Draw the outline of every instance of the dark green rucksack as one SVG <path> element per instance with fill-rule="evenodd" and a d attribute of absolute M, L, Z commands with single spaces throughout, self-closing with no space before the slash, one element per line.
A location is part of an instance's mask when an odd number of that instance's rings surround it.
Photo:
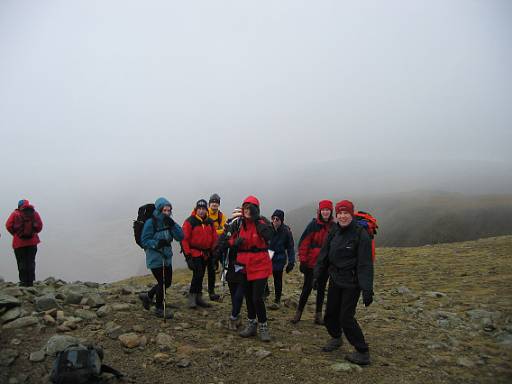
<path fill-rule="evenodd" d="M 102 364 L 103 352 L 101 348 L 92 346 L 86 346 L 79 344 L 67 347 L 64 351 L 58 353 L 51 374 L 51 381 L 55 384 L 74 384 L 101 383 L 101 373 L 110 373 L 119 378 L 123 376 L 120 372 L 106 365 Z"/>

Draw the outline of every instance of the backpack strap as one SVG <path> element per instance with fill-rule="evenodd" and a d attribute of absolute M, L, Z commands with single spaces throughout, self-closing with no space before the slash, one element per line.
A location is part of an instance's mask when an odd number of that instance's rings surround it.
<path fill-rule="evenodd" d="M 101 367 L 101 372 L 104 373 L 108 373 L 112 374 L 118 379 L 124 377 L 124 374 L 108 365 L 104 364 L 102 364 Z"/>

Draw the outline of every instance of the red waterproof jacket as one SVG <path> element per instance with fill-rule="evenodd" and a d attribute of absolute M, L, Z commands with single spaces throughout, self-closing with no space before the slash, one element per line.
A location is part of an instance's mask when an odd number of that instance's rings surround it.
<path fill-rule="evenodd" d="M 181 243 L 182 245 L 183 251 L 186 256 L 198 257 L 202 257 L 206 259 L 210 256 L 217 242 L 218 236 L 214 227 L 213 221 L 207 217 L 204 220 L 197 216 L 194 209 L 191 216 L 185 220 L 182 228 L 184 233 L 184 238 Z"/>
<path fill-rule="evenodd" d="M 298 254 L 299 260 L 301 264 L 305 264 L 309 268 L 314 268 L 317 261 L 320 250 L 325 241 L 333 223 L 332 219 L 327 223 L 321 220 L 317 217 L 310 222 L 304 231 L 299 241 Z"/>
<path fill-rule="evenodd" d="M 244 270 L 247 276 L 247 280 L 250 281 L 267 278 L 272 275 L 272 263 L 268 251 L 268 243 L 257 231 L 255 223 L 251 220 L 243 219 L 243 223 L 240 226 L 239 231 L 232 236 L 229 241 L 230 245 L 233 246 L 237 238 L 243 238 L 244 240 L 240 247 L 238 249 L 236 260 L 238 264 L 244 265 Z M 260 219 L 260 223 L 268 225 L 263 219 Z"/>
<path fill-rule="evenodd" d="M 11 213 L 6 223 L 6 229 L 13 237 L 12 245 L 14 249 L 31 246 L 34 246 L 40 243 L 39 234 L 43 228 L 43 224 L 39 214 L 35 211 L 33 206 L 26 200 L 22 206 Z M 23 210 L 33 211 L 33 218 L 31 219 L 33 223 L 33 236 L 29 238 L 24 238 L 20 237 L 20 234 L 23 229 Z"/>

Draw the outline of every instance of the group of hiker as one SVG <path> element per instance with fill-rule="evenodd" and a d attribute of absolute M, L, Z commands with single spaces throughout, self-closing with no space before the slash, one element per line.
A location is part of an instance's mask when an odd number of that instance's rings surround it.
<path fill-rule="evenodd" d="M 218 301 L 222 298 L 215 292 L 216 274 L 222 269 L 222 277 L 228 284 L 231 300 L 231 310 L 227 327 L 236 332 L 242 325 L 241 312 L 245 298 L 247 322 L 239 333 L 241 337 L 259 336 L 260 340 L 267 342 L 271 340 L 268 324 L 265 300 L 269 293 L 268 278 L 272 276 L 274 281 L 274 300 L 269 309 L 280 309 L 284 272 L 289 273 L 295 268 L 295 250 L 292 232 L 286 224 L 284 210 L 276 209 L 269 220 L 260 214 L 260 201 L 254 196 L 249 196 L 234 210 L 229 218 L 220 211 L 221 200 L 219 194 L 213 194 L 208 201 L 201 199 L 197 201 L 189 217 L 180 225 L 173 220 L 171 202 L 163 197 L 138 209 L 140 214 L 134 224 L 136 242 L 145 250 L 147 268 L 151 270 L 156 282 L 150 291 L 138 294 L 143 306 L 148 311 L 153 304 L 155 315 L 166 320 L 174 315 L 166 306 L 165 294 L 172 282 L 172 241 L 178 242 L 188 267 L 192 272 L 187 305 L 191 308 L 212 306 L 203 296 L 203 280 L 207 272 L 209 301 Z M 329 200 L 321 200 L 318 204 L 317 214 L 307 225 L 300 238 L 298 246 L 298 258 L 303 279 L 302 290 L 295 315 L 290 321 L 295 324 L 300 321 L 312 290 L 316 290 L 315 324 L 324 325 L 331 338 L 323 348 L 327 353 L 341 347 L 343 334 L 356 350 L 346 358 L 354 363 L 365 365 L 370 363 L 369 349 L 354 313 L 361 294 L 366 307 L 373 302 L 373 249 L 372 233 L 355 219 L 354 205 L 349 200 L 342 200 L 335 205 Z M 39 240 L 38 234 L 43 228 L 42 220 L 28 200 L 22 199 L 7 221 L 6 228 L 13 237 L 13 246 L 18 266 L 20 286 L 32 286 L 35 279 L 35 257 Z M 327 306 L 323 316 L 323 304 L 327 287 Z"/>
<path fill-rule="evenodd" d="M 268 324 L 265 299 L 268 294 L 268 278 L 272 276 L 274 280 L 274 301 L 268 308 L 277 310 L 280 306 L 284 271 L 289 273 L 295 268 L 295 253 L 292 232 L 284 222 L 284 210 L 276 209 L 269 220 L 260 214 L 260 201 L 254 196 L 248 196 L 239 207 L 235 208 L 228 219 L 220 210 L 220 196 L 214 193 L 208 201 L 201 199 L 197 201 L 190 215 L 181 226 L 172 219 L 172 204 L 164 198 L 157 199 L 148 218 L 145 206 L 139 210 L 139 217 L 134 227 L 137 240 L 137 222 L 141 225 L 139 245 L 145 250 L 147 267 L 151 270 L 156 280 L 155 286 L 150 290 L 139 295 L 145 309 L 149 310 L 155 297 L 155 314 L 163 319 L 173 318 L 173 313 L 165 308 L 164 291 L 172 284 L 172 240 L 179 242 L 188 267 L 192 272 L 187 304 L 190 309 L 198 307 L 208 308 L 212 305 L 203 298 L 203 280 L 208 270 L 208 293 L 210 301 L 217 301 L 221 298 L 215 291 L 216 274 L 222 264 L 222 275 L 228 284 L 231 300 L 231 311 L 228 322 L 228 329 L 235 331 L 242 325 L 241 312 L 245 298 L 247 322 L 239 333 L 240 337 L 252 337 L 258 335 L 261 341 L 267 342 L 271 340 Z M 369 306 L 373 300 L 373 243 L 368 231 L 354 219 L 355 212 L 353 203 L 344 199 L 335 205 L 329 199 L 318 202 L 317 214 L 306 227 L 299 241 L 298 257 L 304 280 L 296 313 L 290 321 L 295 324 L 300 321 L 308 299 L 313 289 L 317 292 L 314 323 L 325 326 L 331 338 L 322 349 L 328 353 L 341 347 L 343 334 L 356 350 L 346 358 L 356 364 L 365 365 L 370 363 L 369 349 L 361 329 L 355 317 L 356 306 L 362 293 L 364 306 Z M 326 287 L 327 291 L 327 305 L 324 317 L 322 313 Z"/>

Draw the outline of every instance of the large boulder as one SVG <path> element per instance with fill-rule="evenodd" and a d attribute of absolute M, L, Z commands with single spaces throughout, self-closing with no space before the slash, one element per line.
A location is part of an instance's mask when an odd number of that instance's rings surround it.
<path fill-rule="evenodd" d="M 37 311 L 41 312 L 59 308 L 60 310 L 60 306 L 55 297 L 56 296 L 50 295 L 45 295 L 35 299 L 35 304 L 34 302 Z"/>

